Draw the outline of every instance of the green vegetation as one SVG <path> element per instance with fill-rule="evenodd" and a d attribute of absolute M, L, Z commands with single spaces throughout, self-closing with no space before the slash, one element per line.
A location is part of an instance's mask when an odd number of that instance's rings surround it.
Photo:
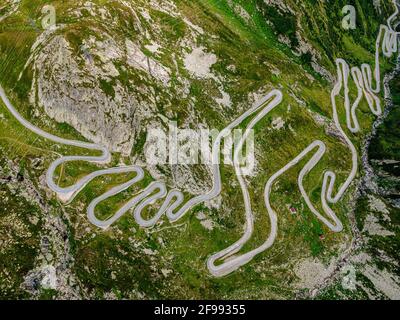
<path fill-rule="evenodd" d="M 203 29 L 206 33 L 197 35 L 195 43 L 190 43 L 190 29 L 184 20 L 156 8 L 149 8 L 150 22 L 140 15 L 139 22 L 120 1 L 92 1 L 108 10 L 115 19 L 105 22 L 85 9 L 79 18 L 70 13 L 83 5 L 80 1 L 50 1 L 57 9 L 57 21 L 65 26 L 55 31 L 55 35 L 62 35 L 70 44 L 74 57 L 80 57 L 82 42 L 92 36 L 98 41 L 103 33 L 124 44 L 125 38 L 137 42 L 147 56 L 167 66 L 171 72 L 170 85 L 163 86 L 144 71 L 131 69 L 122 61 L 114 62 L 120 76 L 110 79 L 99 79 L 100 88 L 107 96 L 116 98 L 115 84 L 119 83 L 139 101 L 137 109 L 132 108 L 132 119 L 149 105 L 160 114 L 183 125 L 193 120 L 221 130 L 248 107 L 249 95 L 256 93 L 263 94 L 275 86 L 284 92 L 284 102 L 256 126 L 257 175 L 248 178 L 256 222 L 254 236 L 241 252 L 253 249 L 265 241 L 270 227 L 262 196 L 267 179 L 317 138 L 327 144 L 327 152 L 316 168 L 305 178 L 304 184 L 317 208 L 321 210 L 320 196 L 323 172 L 328 169 L 338 172 L 338 183 L 343 182 L 350 169 L 348 148 L 314 121 L 315 113 L 332 120 L 330 96 L 332 84 L 312 68 L 316 61 L 332 74 L 336 74 L 334 58 L 342 57 L 357 65 L 374 62 L 373 47 L 380 23 L 394 8 L 382 3 L 383 16 L 378 16 L 371 2 L 351 1 L 358 9 L 360 28 L 347 32 L 340 29 L 340 10 L 348 2 L 343 0 L 327 3 L 315 0 L 285 1 L 295 13 L 286 12 L 261 0 L 235 1 L 248 15 L 242 14 L 226 0 L 174 1 L 180 14 Z M 298 277 L 295 271 L 296 264 L 308 259 L 318 259 L 327 264 L 349 245 L 352 236 L 348 215 L 355 186 L 350 189 L 342 202 L 332 207 L 346 226 L 341 234 L 333 234 L 308 211 L 297 187 L 297 177 L 307 158 L 283 176 L 274 187 L 271 202 L 279 217 L 279 236 L 274 246 L 235 273 L 221 279 L 211 278 L 204 264 L 209 256 L 235 242 L 243 232 L 244 214 L 243 201 L 233 169 L 227 166 L 222 166 L 223 188 L 220 206 L 201 205 L 195 208 L 179 221 L 171 225 L 165 217 L 160 224 L 149 230 L 138 228 L 131 215 L 125 216 L 108 230 L 98 230 L 87 222 L 86 206 L 92 200 L 113 187 L 132 179 L 134 175 L 116 175 L 96 178 L 70 204 L 61 204 L 39 183 L 50 163 L 60 155 L 92 154 L 86 150 L 56 145 L 26 131 L 0 103 L 0 168 L 5 168 L 8 160 L 18 165 L 20 176 L 29 176 L 39 191 L 44 202 L 61 217 L 68 231 L 65 241 L 73 258 L 69 266 L 78 283 L 93 298 L 213 298 L 291 298 L 295 296 Z M 22 0 L 19 11 L 0 25 L 0 82 L 22 115 L 46 131 L 66 138 L 85 140 L 74 128 L 65 123 L 54 123 L 39 106 L 33 107 L 28 100 L 35 75 L 31 64 L 24 68 L 39 34 L 33 26 L 40 26 L 42 1 Z M 25 200 L 23 189 L 11 195 L 6 181 L 0 184 L 1 199 L 7 199 L 7 210 L 0 211 L 0 229 L 6 226 L 7 219 L 14 214 L 32 234 L 0 253 L 0 298 L 28 297 L 20 285 L 27 273 L 34 268 L 43 233 L 41 221 L 46 213 Z M 220 76 L 223 85 L 212 79 L 194 79 L 185 68 L 181 57 L 195 45 L 204 47 L 219 58 L 210 71 Z M 99 204 L 96 212 L 100 218 L 107 218 L 153 180 L 148 172 L 146 178 L 139 184 Z M 76 161 L 58 169 L 58 181 L 61 186 L 70 185 L 100 166 Z M 114 153 L 110 167 L 140 159 L 146 139 L 146 122 L 140 124 L 130 158 Z M 359 151 L 374 119 L 363 101 L 359 114 L 362 135 L 350 135 Z M 396 126 L 396 111 L 386 130 L 394 135 L 376 144 L 379 154 L 397 152 Z M 298 52 L 298 32 L 319 53 L 316 59 L 311 52 Z M 393 256 L 399 248 L 396 241 L 377 239 L 374 244 L 380 248 L 387 248 Z M 231 96 L 232 108 L 217 106 L 214 98 L 221 95 L 221 88 Z M 42 290 L 36 297 L 43 299 L 60 299 L 58 290 Z M 154 37 L 163 48 L 156 54 L 144 48 Z M 285 124 L 281 130 L 271 130 L 272 120 L 282 116 Z M 174 181 L 170 168 L 164 166 L 161 170 L 171 188 Z M 194 168 L 198 181 L 209 180 L 200 168 Z M 337 298 L 334 287 L 328 290 L 320 298 Z M 33 211 L 40 221 L 34 226 L 27 220 Z M 339 118 L 345 123 L 345 111 L 340 107 Z M 147 1 L 130 1 L 140 6 L 148 6 Z M 213 228 L 206 228 L 203 220 L 212 221 Z M 363 219 L 362 208 L 357 221 L 361 227 Z M 386 60 L 381 67 L 387 71 L 391 66 Z M 36 169 L 34 159 L 43 161 Z M 158 202 L 146 214 L 151 215 Z M 7 237 L 0 231 L 0 241 Z"/>

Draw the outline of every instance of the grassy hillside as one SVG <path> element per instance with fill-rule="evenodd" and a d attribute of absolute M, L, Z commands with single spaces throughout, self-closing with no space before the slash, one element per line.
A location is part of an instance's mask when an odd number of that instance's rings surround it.
<path fill-rule="evenodd" d="M 89 96 L 75 98 L 81 103 L 86 97 L 91 102 L 73 111 L 83 120 L 89 112 L 103 114 L 103 105 L 92 97 L 89 92 L 100 92 L 107 101 L 118 101 L 122 91 L 129 103 L 116 102 L 125 115 L 118 115 L 104 111 L 104 133 L 121 125 L 132 133 L 133 147 L 130 155 L 118 150 L 113 154 L 113 165 L 144 161 L 143 146 L 149 125 L 161 122 L 160 115 L 178 123 L 181 128 L 196 128 L 203 124 L 211 128 L 222 129 L 246 110 L 255 99 L 275 88 L 282 90 L 285 101 L 256 126 L 257 175 L 248 178 L 256 219 L 254 236 L 242 252 L 259 246 L 269 233 L 269 222 L 261 196 L 267 179 L 316 139 L 323 140 L 327 146 L 327 153 L 305 180 L 305 187 L 316 206 L 321 210 L 320 197 L 323 173 L 328 169 L 337 172 L 339 183 L 346 178 L 350 169 L 350 154 L 347 147 L 314 120 L 318 115 L 332 121 L 330 94 L 336 74 L 335 58 L 345 58 L 352 65 L 374 62 L 374 46 L 379 27 L 393 11 L 390 1 L 381 2 L 380 14 L 370 1 L 334 1 L 302 0 L 272 1 L 250 0 L 143 1 L 139 0 L 117 1 L 93 0 L 88 8 L 83 1 L 54 1 L 22 0 L 17 11 L 0 23 L 0 82 L 20 112 L 39 127 L 63 137 L 90 141 L 91 132 L 83 132 L 74 121 L 59 123 L 46 113 L 48 101 L 40 100 L 39 89 L 48 91 L 56 110 L 59 101 L 73 95 L 74 84 Z M 126 215 L 107 231 L 98 230 L 87 221 L 85 208 L 89 202 L 110 188 L 129 179 L 126 175 L 99 178 L 89 184 L 71 204 L 61 205 L 43 184 L 43 176 L 48 165 L 61 154 L 87 154 L 87 151 L 55 145 L 28 132 L 0 104 L 0 125 L 1 189 L 8 198 L 8 170 L 19 197 L 24 197 L 31 183 L 48 211 L 36 214 L 41 222 L 50 211 L 67 232 L 67 237 L 54 235 L 54 221 L 48 219 L 32 228 L 26 219 L 36 208 L 17 200 L 0 209 L 0 228 L 6 226 L 11 216 L 14 222 L 31 229 L 31 236 L 15 240 L 0 253 L 1 262 L 17 256 L 22 259 L 0 266 L 0 279 L 10 279 L 0 283 L 0 297 L 16 297 L 27 293 L 21 284 L 28 271 L 48 264 L 56 266 L 57 272 L 68 271 L 57 290 L 49 292 L 40 286 L 28 290 L 34 297 L 61 298 L 75 293 L 83 297 L 109 298 L 292 298 L 300 291 L 311 289 L 299 282 L 299 266 L 314 260 L 327 266 L 350 245 L 352 234 L 349 217 L 356 184 L 352 185 L 343 200 L 333 207 L 345 226 L 343 232 L 334 235 L 309 212 L 297 188 L 297 176 L 307 159 L 284 175 L 274 187 L 271 201 L 279 216 L 279 236 L 274 246 L 235 273 L 221 279 L 211 278 L 205 264 L 207 257 L 237 240 L 242 233 L 244 218 L 243 201 L 233 168 L 222 166 L 223 189 L 220 208 L 203 205 L 197 207 L 174 225 L 165 219 L 151 230 L 139 228 L 131 216 Z M 123 53 L 115 58 L 103 59 L 108 46 L 124 53 L 127 41 L 134 43 L 155 66 L 164 66 L 169 72 L 169 81 L 166 85 L 153 73 L 131 66 Z M 185 59 L 195 48 L 203 48 L 203 53 L 216 55 L 217 61 L 209 69 L 210 76 L 197 77 L 186 68 Z M 140 184 L 108 200 L 98 208 L 101 218 L 109 215 L 155 178 L 148 170 L 146 179 Z M 59 182 L 66 186 L 97 167 L 86 163 L 73 163 L 59 169 Z M 356 135 L 346 132 L 359 150 L 374 120 L 364 100 L 358 113 L 362 132 Z M 341 29 L 341 7 L 352 3 L 357 8 L 357 29 L 348 31 Z M 41 29 L 43 4 L 54 5 L 57 15 L 57 28 L 51 32 Z M 172 169 L 167 166 L 160 168 L 148 168 L 161 174 L 171 187 L 177 185 Z M 210 180 L 202 165 L 189 170 L 199 185 Z M 61 56 L 72 69 L 66 78 L 51 58 Z M 49 238 L 52 253 L 50 258 L 42 252 L 44 236 Z M 272 122 L 280 117 L 284 122 L 283 129 L 271 130 Z M 61 55 L 58 45 L 64 41 L 68 44 L 68 56 Z M 219 103 L 225 94 L 230 95 L 230 106 Z M 381 68 L 388 70 L 393 67 L 393 61 L 384 61 Z M 204 219 L 212 221 L 212 231 L 204 227 Z M 18 187 L 18 174 L 28 182 Z M 338 114 L 345 124 L 345 114 L 342 107 Z M 190 189 L 182 185 L 187 197 L 192 196 Z M 110 60 L 116 74 L 108 73 Z M 160 47 L 155 51 L 148 48 L 155 43 Z M 291 215 L 289 207 L 295 208 L 297 213 Z"/>

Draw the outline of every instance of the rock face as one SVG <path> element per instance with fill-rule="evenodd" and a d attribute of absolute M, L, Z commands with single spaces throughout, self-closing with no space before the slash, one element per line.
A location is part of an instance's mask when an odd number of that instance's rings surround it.
<path fill-rule="evenodd" d="M 192 52 L 186 55 L 184 60 L 185 68 L 192 74 L 197 77 L 202 78 L 209 78 L 213 76 L 210 74 L 210 70 L 211 66 L 217 62 L 217 57 L 213 54 L 209 54 L 203 51 L 204 48 L 200 47 L 201 48 L 194 48 Z"/>
<path fill-rule="evenodd" d="M 82 297 L 76 278 L 71 269 L 73 265 L 73 260 L 64 213 L 52 214 L 53 208 L 47 203 L 45 198 L 27 173 L 21 173 L 18 164 L 8 160 L 8 163 L 0 163 L 0 190 L 8 189 L 14 198 L 22 199 L 30 209 L 28 221 L 23 222 L 19 216 L 19 211 L 15 214 L 12 207 L 4 208 L 11 213 L 4 218 L 0 219 L 1 229 L 10 231 L 10 242 L 5 242 L 2 234 L 0 231 L 1 245 L 0 255 L 6 252 L 12 253 L 15 248 L 23 247 L 25 240 L 28 244 L 30 253 L 36 250 L 36 255 L 32 262 L 34 268 L 22 276 L 24 281 L 20 284 L 20 288 L 28 292 L 34 297 L 39 297 L 41 290 L 58 290 L 62 299 L 78 299 Z M 31 162 L 38 167 L 43 165 L 39 158 Z M 5 280 L 0 286 L 0 294 L 5 292 Z M 40 226 L 39 232 L 28 225 Z M 10 199 L 3 199 L 4 207 Z M 6 177 L 7 183 L 3 181 L 2 177 Z M 35 238 L 41 239 L 36 243 Z M 8 274 L 16 271 L 9 270 Z M 18 270 L 18 263 L 14 268 Z M 10 222 L 8 227 L 6 221 Z M 39 210 L 34 210 L 35 206 Z"/>
<path fill-rule="evenodd" d="M 37 78 L 32 89 L 32 102 L 37 101 L 39 107 L 43 107 L 47 114 L 58 122 L 70 124 L 88 139 L 98 143 L 104 143 L 113 151 L 129 154 L 133 144 L 134 131 L 131 124 L 135 119 L 135 111 L 138 106 L 137 100 L 131 95 L 117 82 L 114 86 L 110 86 L 114 93 L 114 97 L 106 94 L 101 88 L 102 83 L 108 84 L 111 78 L 119 74 L 110 60 L 113 56 L 117 57 L 121 54 L 117 49 L 108 51 L 108 55 L 101 69 L 93 66 L 90 57 L 81 68 L 74 58 L 70 44 L 61 36 L 54 36 L 35 58 L 34 67 Z"/>

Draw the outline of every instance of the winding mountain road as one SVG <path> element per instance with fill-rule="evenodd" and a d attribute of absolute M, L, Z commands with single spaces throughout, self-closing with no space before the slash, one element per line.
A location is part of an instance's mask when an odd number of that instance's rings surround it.
<path fill-rule="evenodd" d="M 298 184 L 301 194 L 312 213 L 333 232 L 340 232 L 344 226 L 327 203 L 335 204 L 340 200 L 356 176 L 358 169 L 358 154 L 353 144 L 342 128 L 338 116 L 336 101 L 341 92 L 344 91 L 344 103 L 347 127 L 353 134 L 361 130 L 356 115 L 356 110 L 364 96 L 372 113 L 378 116 L 382 112 L 380 100 L 376 95 L 381 92 L 380 75 L 380 51 L 388 58 L 398 51 L 398 33 L 392 29 L 391 22 L 397 16 L 399 11 L 396 4 L 396 11 L 388 20 L 388 26 L 381 25 L 376 44 L 375 66 L 373 77 L 371 67 L 367 64 L 352 68 L 342 59 L 336 59 L 338 80 L 331 93 L 331 99 L 334 123 L 350 149 L 352 157 L 352 169 L 344 183 L 339 188 L 335 196 L 333 193 L 337 174 L 329 170 L 324 173 L 321 196 L 321 202 L 325 216 L 314 207 L 303 186 L 304 177 L 318 164 L 326 151 L 326 145 L 321 141 L 314 141 L 295 158 L 270 177 L 265 186 L 264 199 L 270 221 L 270 233 L 265 243 L 253 250 L 241 255 L 235 255 L 252 236 L 254 227 L 254 217 L 247 185 L 239 161 L 239 154 L 250 132 L 258 122 L 283 101 L 282 91 L 273 90 L 261 100 L 226 127 L 215 140 L 212 147 L 212 159 L 213 187 L 209 192 L 195 197 L 183 204 L 184 196 L 182 192 L 174 189 L 168 192 L 164 182 L 153 182 L 144 190 L 136 195 L 118 210 L 113 216 L 106 220 L 99 220 L 95 214 L 95 207 L 103 201 L 127 189 L 144 178 L 144 170 L 138 166 L 124 166 L 99 170 L 87 175 L 71 186 L 63 188 L 54 182 L 54 173 L 60 165 L 74 161 L 83 161 L 99 164 L 108 164 L 111 160 L 111 154 L 106 147 L 96 144 L 61 138 L 44 131 L 24 119 L 11 103 L 2 87 L 0 85 L 0 96 L 5 105 L 14 117 L 26 128 L 44 138 L 60 144 L 101 152 L 100 156 L 67 156 L 59 158 L 51 164 L 46 174 L 46 181 L 50 189 L 54 191 L 62 202 L 70 202 L 90 182 L 98 176 L 127 173 L 136 173 L 135 177 L 129 181 L 113 188 L 95 199 L 89 205 L 87 211 L 88 218 L 92 224 L 104 229 L 108 228 L 123 215 L 132 209 L 135 220 L 142 227 L 153 227 L 164 214 L 173 222 L 177 221 L 196 205 L 214 198 L 220 194 L 222 187 L 219 159 L 222 139 L 249 117 L 253 116 L 234 154 L 234 168 L 242 190 L 246 219 L 245 232 L 239 240 L 227 248 L 211 256 L 206 263 L 212 275 L 219 277 L 229 274 L 253 259 L 256 255 L 270 248 L 276 239 L 278 228 L 278 218 L 270 202 L 270 195 L 274 184 L 279 177 L 296 165 L 310 153 L 314 151 L 313 156 L 302 169 L 298 177 Z M 145 220 L 141 214 L 145 208 L 160 199 L 165 199 L 158 212 L 151 219 Z M 351 105 L 349 88 L 350 74 L 358 90 L 357 99 Z M 374 78 L 376 85 L 372 87 Z"/>

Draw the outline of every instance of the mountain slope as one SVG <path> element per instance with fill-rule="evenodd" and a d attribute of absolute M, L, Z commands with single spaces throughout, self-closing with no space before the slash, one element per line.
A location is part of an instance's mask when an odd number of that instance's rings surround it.
<path fill-rule="evenodd" d="M 146 163 L 144 151 L 146 135 L 152 127 L 167 131 L 170 121 L 176 121 L 179 128 L 223 128 L 273 88 L 281 89 L 284 102 L 255 126 L 257 171 L 247 178 L 256 221 L 253 239 L 242 249 L 243 253 L 263 243 L 270 226 L 263 202 L 259 200 L 269 177 L 296 156 L 314 140 L 323 140 L 327 147 L 327 152 L 315 169 L 305 178 L 305 188 L 316 206 L 321 209 L 320 199 L 322 176 L 327 169 L 337 172 L 339 183 L 344 181 L 350 170 L 351 155 L 334 128 L 330 95 L 336 79 L 335 58 L 345 58 L 351 65 L 374 64 L 375 42 L 380 26 L 395 10 L 390 2 L 353 3 L 357 10 L 357 29 L 346 31 L 341 28 L 342 10 L 348 1 L 337 1 L 333 4 L 315 0 L 289 1 L 222 1 L 218 0 L 166 1 L 52 1 L 57 16 L 55 28 L 42 30 L 42 2 L 21 0 L 1 2 L 0 9 L 4 19 L 0 23 L 0 82 L 22 115 L 38 126 L 59 136 L 105 144 L 113 153 L 112 164 L 136 164 L 144 166 L 148 175 L 140 184 L 99 205 L 99 215 L 106 218 L 148 183 L 161 178 L 172 188 L 183 190 L 187 198 L 210 189 L 210 172 L 206 166 L 152 166 Z M 27 237 L 21 228 L 14 231 L 24 235 L 1 252 L 4 262 L 9 256 L 21 257 L 22 261 L 3 265 L 1 291 L 5 297 L 24 296 L 28 293 L 32 296 L 125 298 L 288 298 L 303 290 L 307 292 L 334 271 L 337 260 L 350 246 L 354 233 L 350 218 L 356 187 L 354 182 L 342 201 L 332 207 L 344 225 L 343 233 L 333 233 L 308 211 L 297 187 L 297 177 L 305 161 L 284 175 L 274 187 L 271 200 L 279 218 L 279 235 L 273 247 L 236 272 L 221 279 L 211 278 L 206 267 L 207 257 L 235 242 L 243 232 L 244 210 L 240 189 L 232 167 L 222 166 L 223 192 L 217 200 L 197 207 L 174 225 L 165 219 L 151 230 L 139 228 L 131 216 L 126 215 L 107 231 L 98 230 L 87 221 L 85 211 L 87 204 L 102 193 L 130 178 L 122 175 L 96 179 L 68 206 L 59 203 L 44 183 L 45 170 L 58 154 L 84 154 L 88 151 L 56 145 L 30 134 L 15 121 L 2 105 L 0 121 L 1 138 L 2 198 L 9 199 L 10 210 L 3 209 L 0 224 L 15 229 L 20 224 L 31 231 Z M 79 161 L 59 170 L 59 182 L 65 186 L 99 167 Z M 360 153 L 365 137 L 369 134 L 374 118 L 364 100 L 358 113 L 362 133 L 349 135 Z M 58 285 L 51 291 L 43 284 L 43 274 L 57 276 Z M 36 208 L 32 209 L 8 195 L 14 191 Z M 24 218 L 33 210 L 38 210 L 36 224 Z M 393 60 L 382 63 L 383 73 L 393 67 Z M 338 118 L 345 124 L 345 112 L 341 107 Z M 34 190 L 33 200 L 27 196 L 27 190 Z M 18 276 L 10 276 L 16 263 Z"/>

